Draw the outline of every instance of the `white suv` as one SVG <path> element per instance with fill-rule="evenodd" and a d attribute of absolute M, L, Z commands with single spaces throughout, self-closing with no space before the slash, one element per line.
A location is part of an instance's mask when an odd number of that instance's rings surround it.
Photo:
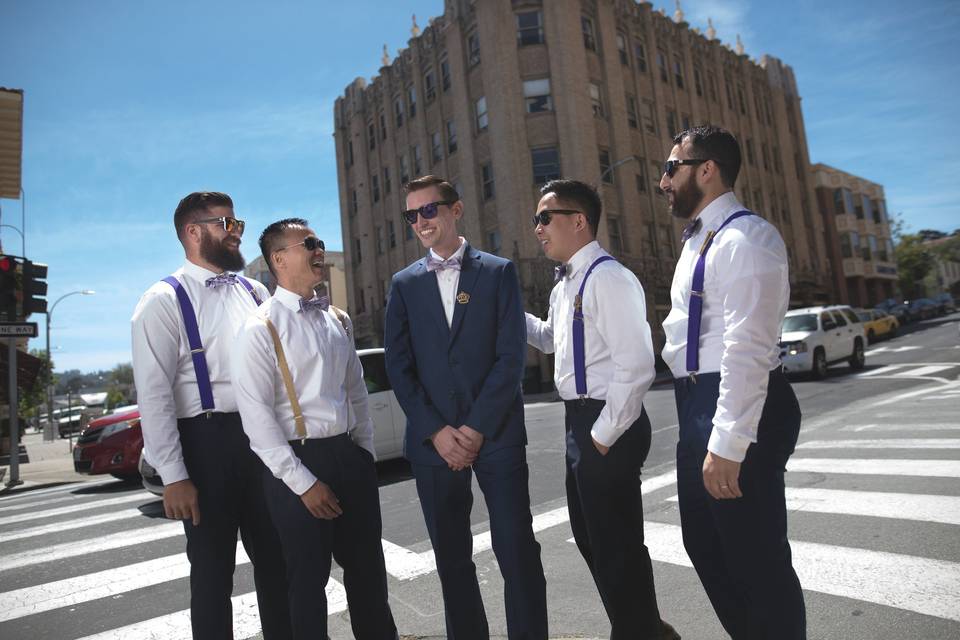
<path fill-rule="evenodd" d="M 781 326 L 780 358 L 786 373 L 810 372 L 816 380 L 826 376 L 828 366 L 846 361 L 853 370 L 863 369 L 865 362 L 864 348 L 866 343 L 864 328 L 857 314 L 848 306 L 807 307 L 788 311 Z"/>

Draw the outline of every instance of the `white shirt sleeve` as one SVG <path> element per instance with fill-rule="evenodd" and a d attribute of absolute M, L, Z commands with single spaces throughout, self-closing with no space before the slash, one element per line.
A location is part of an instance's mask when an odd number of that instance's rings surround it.
<path fill-rule="evenodd" d="M 244 429 L 250 441 L 251 448 L 261 459 L 274 476 L 281 480 L 297 495 L 302 495 L 318 480 L 293 452 L 283 428 L 277 422 L 274 407 L 279 393 L 287 395 L 279 372 L 276 355 L 271 335 L 262 318 L 253 313 L 247 320 L 237 337 L 231 363 L 232 381 Z"/>
<path fill-rule="evenodd" d="M 547 320 L 542 320 L 529 312 L 525 313 L 526 329 L 527 344 L 546 354 L 555 352 L 553 321 L 552 313 L 555 288 L 551 293 Z"/>
<path fill-rule="evenodd" d="M 614 365 L 614 372 L 608 384 L 605 406 L 591 429 L 591 435 L 597 442 L 611 447 L 641 415 L 644 397 L 655 377 L 655 363 L 651 332 L 647 318 L 644 292 L 637 278 L 623 268 L 617 267 L 594 272 L 592 286 L 598 331 L 606 344 Z"/>
<path fill-rule="evenodd" d="M 715 455 L 741 463 L 751 442 L 756 442 L 758 425 L 766 398 L 769 378 L 769 352 L 778 342 L 783 310 L 789 297 L 787 256 L 782 240 L 754 233 L 755 239 L 733 227 L 724 232 L 729 241 L 717 248 L 711 265 L 726 276 L 715 279 L 723 309 L 723 351 L 721 355 L 719 397 L 707 449 Z M 732 280 L 728 274 L 737 274 Z"/>
<path fill-rule="evenodd" d="M 376 460 L 376 454 L 374 446 L 374 425 L 370 414 L 367 388 L 364 379 L 361 361 L 355 349 L 351 349 L 352 355 L 348 360 L 346 370 L 345 384 L 347 399 L 350 409 L 351 422 L 348 426 L 348 430 L 354 443 L 366 449 Z M 353 335 L 353 328 L 352 321 L 345 316 L 346 330 L 348 338 Z"/>
<path fill-rule="evenodd" d="M 190 478 L 183 459 L 177 423 L 177 412 L 174 389 L 180 354 L 180 330 L 181 316 L 174 291 L 171 287 L 168 295 L 162 290 L 148 290 L 141 299 L 132 318 L 132 362 L 143 436 L 151 465 L 157 470 L 166 485 Z"/>

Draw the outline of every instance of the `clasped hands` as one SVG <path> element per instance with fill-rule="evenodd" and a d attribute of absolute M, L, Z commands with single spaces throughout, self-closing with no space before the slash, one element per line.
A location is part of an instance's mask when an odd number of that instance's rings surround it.
<path fill-rule="evenodd" d="M 483 434 L 466 425 L 456 428 L 447 424 L 430 437 L 435 449 L 453 471 L 459 471 L 468 467 L 476 460 L 484 439 Z"/>

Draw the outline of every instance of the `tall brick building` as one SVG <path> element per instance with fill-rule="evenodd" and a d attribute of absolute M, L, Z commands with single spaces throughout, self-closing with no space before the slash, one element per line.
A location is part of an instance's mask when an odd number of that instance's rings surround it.
<path fill-rule="evenodd" d="M 526 307 L 534 312 L 545 312 L 552 283 L 552 264 L 542 256 L 529 222 L 538 200 L 538 184 L 562 175 L 600 184 L 606 209 L 599 231 L 599 242 L 638 275 L 647 292 L 651 326 L 662 345 L 661 322 L 669 310 L 669 288 L 680 245 L 680 224 L 670 217 L 656 186 L 674 134 L 689 125 L 710 122 L 729 128 L 742 143 L 744 160 L 736 191 L 741 200 L 779 226 L 787 242 L 791 262 L 792 300 L 796 305 L 828 301 L 830 286 L 821 217 L 817 214 L 799 95 L 792 69 L 773 57 L 755 61 L 717 40 L 711 26 L 705 34 L 686 23 L 679 8 L 672 18 L 647 3 L 630 0 L 446 0 L 443 13 L 421 32 L 415 26 L 407 47 L 391 60 L 384 51 L 383 66 L 370 83 L 357 78 L 336 101 L 335 127 L 342 223 L 350 302 L 360 345 L 381 344 L 384 301 L 392 274 L 423 254 L 419 243 L 401 220 L 403 181 L 425 173 L 444 175 L 455 183 L 465 203 L 464 234 L 475 246 L 510 258 L 518 264 Z"/>

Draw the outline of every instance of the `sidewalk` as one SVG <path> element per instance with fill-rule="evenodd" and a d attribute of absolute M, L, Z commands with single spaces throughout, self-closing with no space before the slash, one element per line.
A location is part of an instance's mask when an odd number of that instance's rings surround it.
<path fill-rule="evenodd" d="M 22 441 L 26 448 L 30 462 L 21 464 L 18 471 L 24 483 L 8 490 L 4 484 L 0 484 L 0 495 L 9 495 L 43 487 L 67 483 L 97 481 L 101 481 L 104 477 L 82 475 L 74 471 L 73 462 L 69 439 L 56 439 L 50 442 L 44 442 L 42 432 L 25 434 Z M 3 481 L 9 481 L 9 467 Z M 71 441 L 76 442 L 76 437 Z"/>

